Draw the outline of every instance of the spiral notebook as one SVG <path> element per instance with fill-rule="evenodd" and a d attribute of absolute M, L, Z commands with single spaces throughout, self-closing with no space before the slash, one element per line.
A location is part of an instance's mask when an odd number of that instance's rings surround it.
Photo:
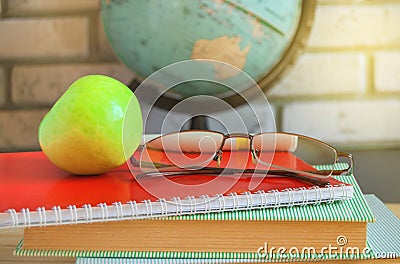
<path fill-rule="evenodd" d="M 38 226 L 97 222 L 181 215 L 192 215 L 197 213 L 245 210 L 256 208 L 279 207 L 345 200 L 353 197 L 353 186 L 334 178 L 330 178 L 330 186 L 321 188 L 292 178 L 282 177 L 267 177 L 256 188 L 249 192 L 249 179 L 245 177 L 239 178 L 232 187 L 222 193 L 218 186 L 203 188 L 198 188 L 189 192 L 182 192 L 181 189 L 165 188 L 162 183 L 156 179 L 149 179 L 151 185 L 163 194 L 157 198 L 144 189 L 134 178 L 126 164 L 107 173 L 93 176 L 80 176 L 72 175 L 62 171 L 53 165 L 42 152 L 24 152 L 20 153 L 0 153 L 0 213 L 0 228 L 14 226 Z M 213 180 L 217 176 L 207 175 L 191 175 L 193 176 L 170 178 L 180 184 L 189 184 L 204 183 Z M 282 158 L 293 163 L 294 168 L 310 168 L 308 165 L 292 156 Z M 231 181 L 228 176 L 220 181 Z M 251 159 L 247 152 L 244 158 Z"/>

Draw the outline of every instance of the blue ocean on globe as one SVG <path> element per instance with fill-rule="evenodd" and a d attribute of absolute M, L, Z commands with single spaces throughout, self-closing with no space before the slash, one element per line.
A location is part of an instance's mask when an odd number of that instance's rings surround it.
<path fill-rule="evenodd" d="M 220 0 L 189 1 L 175 0 L 164 1 L 156 0 L 103 0 L 102 7 L 102 14 L 105 30 L 113 48 L 119 58 L 123 62 L 139 76 L 145 78 L 160 69 L 170 64 L 189 59 L 212 59 L 228 63 L 242 70 L 251 76 L 255 81 L 259 80 L 275 66 L 288 47 L 291 37 L 295 32 L 299 19 L 301 8 L 301 0 L 255 0 L 251 1 L 239 0 L 234 1 Z M 212 95 L 223 93 L 227 88 L 221 85 L 198 84 L 189 88 L 186 84 L 174 88 L 174 92 L 183 96 L 189 96 L 197 94 L 208 94 Z M 216 66 L 209 66 L 216 79 L 235 78 Z"/>

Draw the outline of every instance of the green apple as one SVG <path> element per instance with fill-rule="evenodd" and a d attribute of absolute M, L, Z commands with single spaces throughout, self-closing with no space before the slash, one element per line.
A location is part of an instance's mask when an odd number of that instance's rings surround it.
<path fill-rule="evenodd" d="M 133 92 L 122 83 L 110 77 L 99 75 L 88 75 L 75 81 L 54 105 L 41 122 L 38 133 L 40 145 L 43 151 L 52 162 L 61 169 L 74 174 L 87 175 L 104 173 L 123 164 L 133 153 L 138 147 L 142 134 L 142 117 L 139 103 Z"/>

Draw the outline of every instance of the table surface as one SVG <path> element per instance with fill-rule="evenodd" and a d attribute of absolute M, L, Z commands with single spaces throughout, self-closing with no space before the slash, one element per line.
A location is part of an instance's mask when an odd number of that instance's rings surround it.
<path fill-rule="evenodd" d="M 12 262 L 21 263 L 75 263 L 75 258 L 52 258 L 30 257 L 19 257 L 13 256 L 13 251 L 18 243 L 21 239 L 23 235 L 23 228 L 10 228 L 8 229 L 0 229 L 0 263 L 8 263 Z M 346 264 L 366 263 L 370 264 L 374 263 L 378 264 L 391 263 L 400 263 L 400 259 L 379 259 L 381 260 L 355 261 L 351 260 L 347 261 L 325 261 L 322 263 L 333 264 Z M 400 204 L 386 204 L 388 208 L 392 210 L 400 218 Z"/>

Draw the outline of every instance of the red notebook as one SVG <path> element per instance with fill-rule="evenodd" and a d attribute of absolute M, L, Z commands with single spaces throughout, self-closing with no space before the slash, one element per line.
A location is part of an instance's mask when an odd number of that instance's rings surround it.
<path fill-rule="evenodd" d="M 191 175 L 187 176 L 175 176 L 168 178 L 150 178 L 137 181 L 126 164 L 107 173 L 90 176 L 78 176 L 67 173 L 54 166 L 42 152 L 25 152 L 20 153 L 0 153 L 0 213 L 0 227 L 57 224 L 138 218 L 204 212 L 217 212 L 223 210 L 239 210 L 243 209 L 290 205 L 348 199 L 352 194 L 351 186 L 343 183 L 333 178 L 329 179 L 331 186 L 324 188 L 317 188 L 311 184 L 287 177 L 267 177 L 260 180 L 258 186 L 249 192 L 250 177 L 240 176 Z M 292 156 L 281 157 L 277 154 L 274 160 L 282 159 L 296 169 L 310 169 L 310 166 Z M 246 167 L 251 168 L 253 163 L 248 162 Z M 248 152 L 244 156 L 249 159 Z M 168 209 L 165 202 L 169 202 Z M 223 160 L 229 160 L 224 156 Z"/>

